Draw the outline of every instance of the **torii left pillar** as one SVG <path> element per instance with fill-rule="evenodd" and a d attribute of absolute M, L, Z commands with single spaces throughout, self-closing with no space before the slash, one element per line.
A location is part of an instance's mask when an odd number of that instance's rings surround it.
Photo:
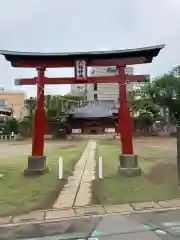
<path fill-rule="evenodd" d="M 118 120 L 119 130 L 121 141 L 121 147 L 122 151 L 119 156 L 120 166 L 119 170 L 125 175 L 128 176 L 137 176 L 141 175 L 141 169 L 138 165 L 137 155 L 133 152 L 132 128 L 132 122 L 129 109 L 127 102 L 126 89 L 127 78 L 125 72 L 125 66 L 119 66 L 115 67 L 117 68 L 119 76 L 119 99 Z"/>
<path fill-rule="evenodd" d="M 29 175 L 30 176 L 42 174 L 47 171 L 46 162 L 46 158 L 44 155 L 44 140 L 45 120 L 44 97 L 44 86 L 45 72 L 45 68 L 41 67 L 37 69 L 38 73 L 37 82 L 37 96 L 36 105 L 34 113 L 33 135 L 32 144 L 32 156 L 28 156 L 28 166 L 26 170 L 25 168 L 24 174 L 28 176 Z"/>

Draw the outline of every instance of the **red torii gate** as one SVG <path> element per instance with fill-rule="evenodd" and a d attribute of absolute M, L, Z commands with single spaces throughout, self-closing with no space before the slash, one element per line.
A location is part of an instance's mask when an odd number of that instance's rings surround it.
<path fill-rule="evenodd" d="M 137 175 L 141 174 L 141 169 L 138 167 L 137 158 L 133 151 L 131 119 L 126 99 L 126 83 L 131 82 L 141 82 L 150 80 L 148 75 L 129 75 L 125 74 L 125 66 L 130 65 L 148 63 L 152 62 L 153 58 L 157 56 L 164 45 L 159 45 L 157 46 L 135 49 L 112 51 L 89 52 L 81 53 L 36 53 L 7 51 L 0 51 L 0 54 L 5 56 L 6 60 L 11 62 L 12 67 L 36 68 L 38 72 L 38 76 L 34 78 L 15 79 L 15 85 L 37 85 L 37 101 L 34 116 L 34 129 L 32 143 L 32 156 L 28 156 L 28 166 L 25 170 L 25 175 L 34 175 L 43 173 L 47 170 L 46 163 L 46 158 L 44 155 L 44 133 L 45 121 L 44 98 L 44 84 L 76 84 L 83 83 L 81 84 L 94 83 L 119 83 L 119 103 L 118 116 L 119 128 L 121 139 L 122 152 L 120 155 L 120 170 L 127 175 Z M 97 66 L 116 66 L 119 74 L 114 76 L 91 77 L 87 77 L 87 67 Z M 60 68 L 62 67 L 74 67 L 75 71 L 75 77 L 61 78 L 49 78 L 45 77 L 45 72 L 46 68 Z"/>

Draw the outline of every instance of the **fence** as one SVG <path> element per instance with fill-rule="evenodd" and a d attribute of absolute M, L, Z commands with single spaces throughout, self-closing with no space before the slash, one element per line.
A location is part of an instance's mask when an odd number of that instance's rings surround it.
<path fill-rule="evenodd" d="M 17 136 L 13 134 L 15 133 L 7 134 L 0 133 L 0 140 L 14 140 L 16 137 Z"/>

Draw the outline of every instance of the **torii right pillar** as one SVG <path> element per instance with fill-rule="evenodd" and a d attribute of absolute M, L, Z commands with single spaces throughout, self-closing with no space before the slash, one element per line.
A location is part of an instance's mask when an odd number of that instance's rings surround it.
<path fill-rule="evenodd" d="M 127 102 L 126 89 L 126 85 L 127 81 L 125 71 L 125 66 L 117 66 L 117 68 L 119 75 L 119 99 L 118 120 L 119 130 L 121 142 L 121 152 L 119 156 L 120 166 L 119 170 L 126 176 L 137 176 L 141 175 L 141 169 L 138 165 L 137 155 L 135 154 L 134 153 L 133 149 L 132 128 L 132 122 L 129 109 Z"/>

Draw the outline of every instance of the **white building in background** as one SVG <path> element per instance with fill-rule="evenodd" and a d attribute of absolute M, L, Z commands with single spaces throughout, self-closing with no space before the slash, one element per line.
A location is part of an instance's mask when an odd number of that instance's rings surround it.
<path fill-rule="evenodd" d="M 87 87 L 87 100 L 97 99 L 100 100 L 113 100 L 117 102 L 119 97 L 119 88 L 118 83 L 102 83 L 100 84 L 88 84 Z M 93 67 L 90 72 L 90 76 L 112 76 L 117 74 L 117 71 L 115 67 Z M 133 75 L 133 67 L 127 67 L 126 69 L 126 73 L 130 75 Z M 129 92 L 133 90 L 134 86 L 133 82 L 132 84 L 127 84 L 127 91 Z"/>
<path fill-rule="evenodd" d="M 71 84 L 71 94 L 75 96 L 86 96 L 86 99 L 89 100 L 95 99 L 102 100 L 111 100 L 118 101 L 119 95 L 119 88 L 118 83 L 102 83 L 98 84 Z M 94 67 L 90 69 L 90 76 L 112 76 L 117 74 L 117 71 L 115 67 Z M 133 67 L 127 67 L 126 69 L 126 73 L 130 75 L 133 75 Z M 127 84 L 127 88 L 126 86 L 128 92 L 132 91 L 135 85 L 134 83 L 130 84 Z"/>

